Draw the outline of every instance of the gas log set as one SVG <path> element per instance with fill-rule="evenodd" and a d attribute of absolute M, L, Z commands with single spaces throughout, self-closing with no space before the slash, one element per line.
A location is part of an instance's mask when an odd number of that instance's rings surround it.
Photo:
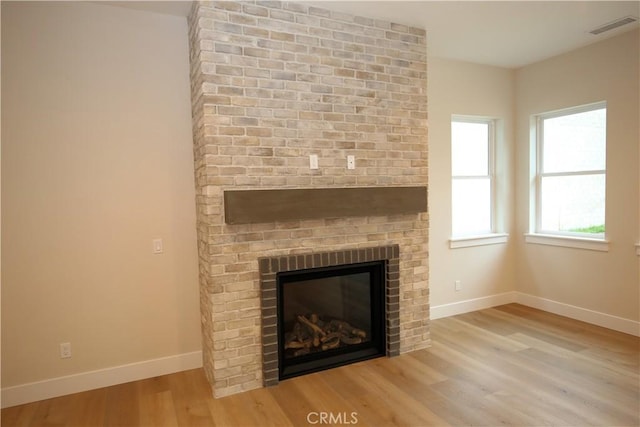
<path fill-rule="evenodd" d="M 342 347 L 359 344 L 367 341 L 367 334 L 364 330 L 357 328 L 342 320 L 322 318 L 316 314 L 311 314 L 307 316 L 298 315 L 295 322 L 289 332 L 285 332 L 285 341 L 284 346 L 287 357 L 295 357 Z"/>

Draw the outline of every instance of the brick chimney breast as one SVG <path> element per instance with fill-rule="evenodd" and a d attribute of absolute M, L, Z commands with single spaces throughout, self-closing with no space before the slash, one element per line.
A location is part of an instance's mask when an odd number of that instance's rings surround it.
<path fill-rule="evenodd" d="M 399 353 L 429 347 L 428 212 L 273 221 L 258 223 L 226 224 L 224 216 L 224 192 L 230 190 L 301 189 L 365 187 L 427 187 L 427 84 L 426 31 L 381 20 L 344 14 L 300 3 L 269 1 L 195 1 L 189 21 L 194 150 L 204 368 L 216 398 L 263 386 L 261 287 L 258 260 L 269 256 L 285 262 L 311 260 L 320 253 L 399 245 Z M 311 154 L 318 155 L 318 169 L 309 168 Z M 355 156 L 355 169 L 347 168 L 347 156 Z"/>

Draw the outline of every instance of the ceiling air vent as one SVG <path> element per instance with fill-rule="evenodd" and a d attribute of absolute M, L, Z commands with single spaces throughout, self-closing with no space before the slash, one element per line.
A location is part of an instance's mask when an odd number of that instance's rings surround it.
<path fill-rule="evenodd" d="M 612 22 L 603 25 L 589 32 L 592 34 L 597 35 L 605 32 L 637 21 L 638 18 L 631 16 L 625 16 L 627 17 L 620 18 Z"/>

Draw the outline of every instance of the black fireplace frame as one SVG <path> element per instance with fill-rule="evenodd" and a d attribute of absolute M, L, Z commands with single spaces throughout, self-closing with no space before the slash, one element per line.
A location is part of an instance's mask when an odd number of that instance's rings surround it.
<path fill-rule="evenodd" d="M 385 356 L 386 352 L 386 338 L 385 321 L 386 317 L 385 296 L 385 282 L 387 266 L 387 262 L 382 260 L 368 262 L 347 264 L 307 269 L 293 270 L 281 272 L 276 275 L 278 319 L 278 338 L 279 376 L 280 380 L 374 358 Z M 370 318 L 371 334 L 370 339 L 362 343 L 345 347 L 318 352 L 287 359 L 285 355 L 284 340 L 286 329 L 283 319 L 285 320 L 284 303 L 285 285 L 293 283 L 301 283 L 307 281 L 335 277 L 346 276 L 361 273 L 369 273 Z"/>

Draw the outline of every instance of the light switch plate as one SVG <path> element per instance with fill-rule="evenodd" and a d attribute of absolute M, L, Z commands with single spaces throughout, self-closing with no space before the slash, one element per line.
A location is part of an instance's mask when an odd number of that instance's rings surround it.
<path fill-rule="evenodd" d="M 316 154 L 311 154 L 309 157 L 310 169 L 317 169 L 319 168 L 318 161 L 318 155 Z"/>
<path fill-rule="evenodd" d="M 153 239 L 152 243 L 153 245 L 153 247 L 152 252 L 155 254 L 162 254 L 163 252 L 163 240 L 161 239 Z"/>

